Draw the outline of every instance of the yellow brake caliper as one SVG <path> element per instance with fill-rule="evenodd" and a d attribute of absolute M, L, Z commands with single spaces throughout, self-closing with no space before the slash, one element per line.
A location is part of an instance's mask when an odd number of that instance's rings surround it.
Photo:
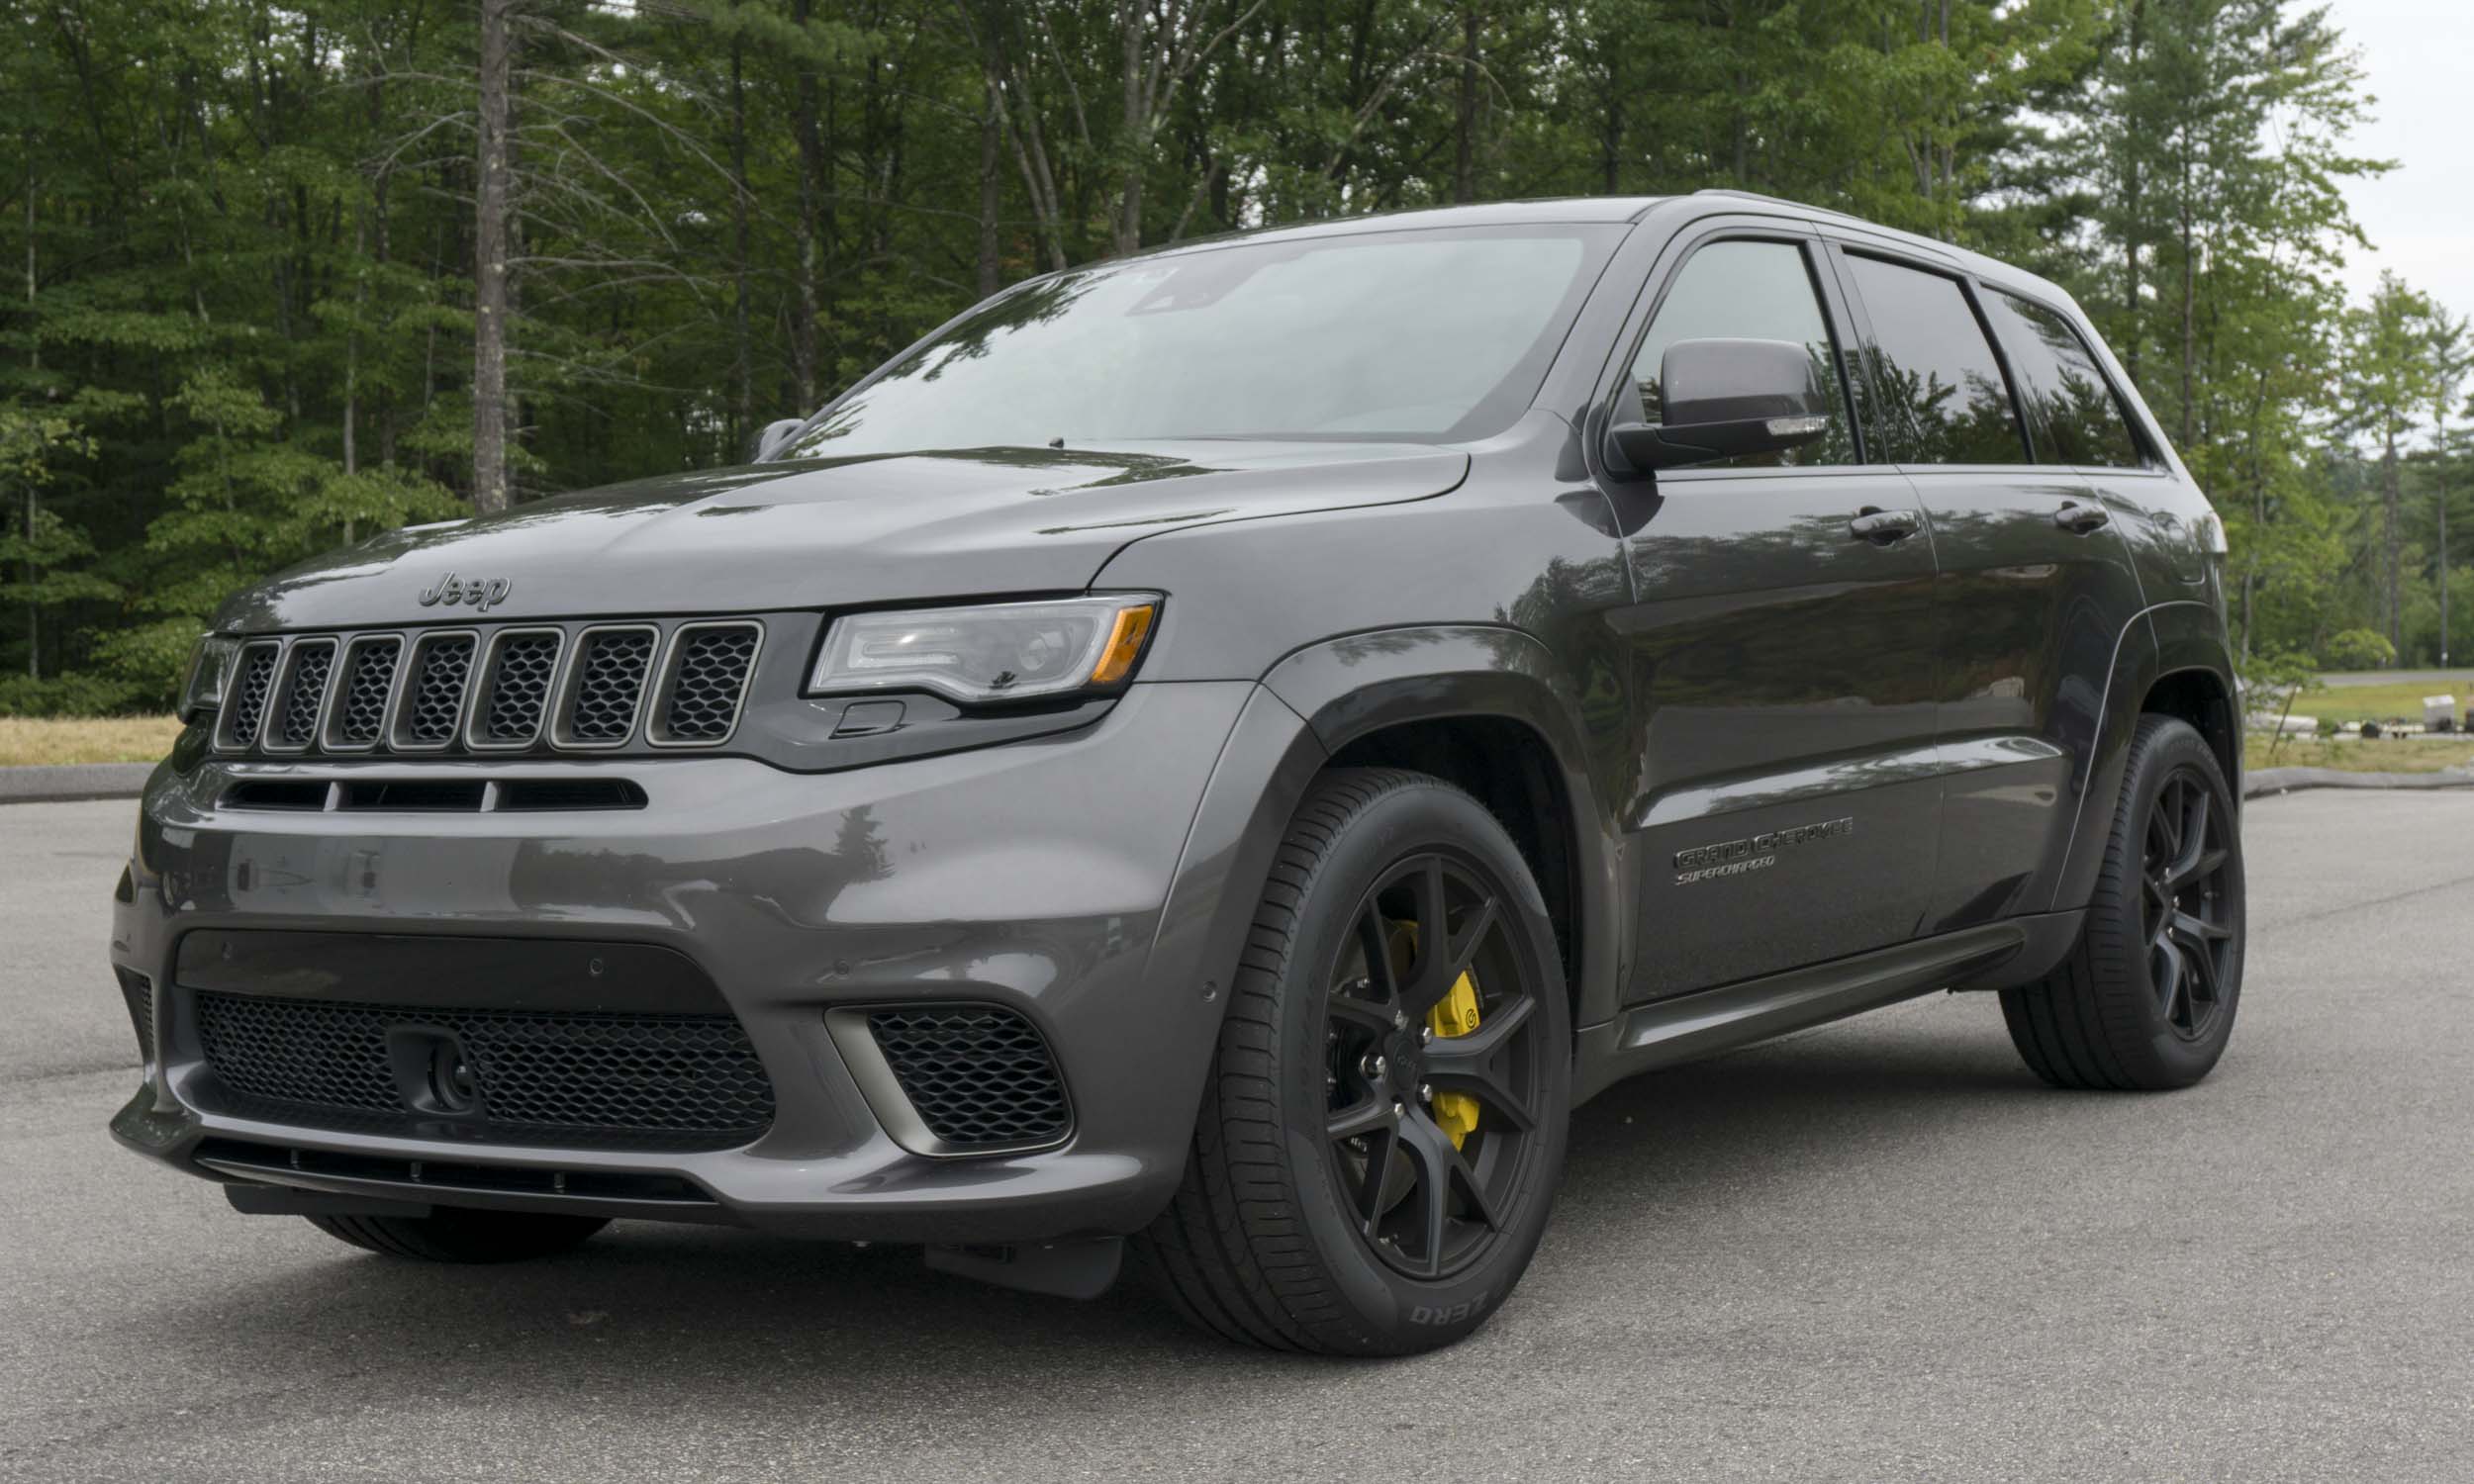
<path fill-rule="evenodd" d="M 1479 1011 L 1476 990 L 1470 974 L 1464 972 L 1447 994 L 1428 1014 L 1428 1024 L 1438 1039 L 1468 1035 L 1479 1027 Z M 1433 1095 L 1429 1103 L 1437 1124 L 1449 1135 L 1457 1150 L 1477 1127 L 1479 1102 L 1467 1093 L 1440 1092 Z"/>
<path fill-rule="evenodd" d="M 1476 988 L 1471 974 L 1464 972 L 1440 1002 L 1427 1013 L 1427 1026 L 1437 1039 L 1468 1035 L 1478 1028 L 1480 1016 Z M 1467 1137 L 1478 1128 L 1479 1100 L 1466 1093 L 1443 1092 L 1433 1095 L 1428 1103 L 1436 1122 L 1452 1140 L 1456 1148 L 1464 1147 Z M 1391 950 L 1403 961 L 1412 954 L 1418 925 L 1413 921 L 1393 920 L 1388 927 Z"/>

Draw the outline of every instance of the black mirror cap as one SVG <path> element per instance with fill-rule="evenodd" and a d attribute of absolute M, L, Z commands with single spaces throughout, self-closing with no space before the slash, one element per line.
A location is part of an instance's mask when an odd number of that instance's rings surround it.
<path fill-rule="evenodd" d="M 1666 348 L 1661 362 L 1659 423 L 1620 420 L 1608 429 L 1610 460 L 1645 472 L 1789 448 L 1816 441 L 1829 430 L 1830 397 L 1819 368 L 1806 346 L 1778 340 L 1707 338 L 1678 341 Z"/>
<path fill-rule="evenodd" d="M 788 418 L 771 421 L 759 431 L 750 448 L 748 463 L 762 462 L 778 451 L 799 428 L 805 425 L 805 418 Z"/>

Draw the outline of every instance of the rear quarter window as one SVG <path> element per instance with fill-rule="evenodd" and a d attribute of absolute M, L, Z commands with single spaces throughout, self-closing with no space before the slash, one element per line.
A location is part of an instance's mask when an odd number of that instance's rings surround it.
<path fill-rule="evenodd" d="M 1986 310 L 2001 335 L 2024 402 L 2031 408 L 2040 462 L 2102 467 L 2138 468 L 2147 462 L 2121 404 L 2090 347 L 2062 315 L 2041 304 L 1997 291 L 1985 294 Z"/>

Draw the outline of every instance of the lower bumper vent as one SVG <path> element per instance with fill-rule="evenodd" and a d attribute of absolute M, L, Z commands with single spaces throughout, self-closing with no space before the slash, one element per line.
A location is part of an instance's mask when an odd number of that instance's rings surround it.
<path fill-rule="evenodd" d="M 435 1008 L 247 995 L 204 990 L 194 992 L 195 1024 L 205 1059 L 224 1092 L 217 1110 L 275 1121 L 370 1132 L 555 1147 L 717 1149 L 747 1144 L 771 1126 L 774 1090 L 741 1026 L 729 1015 Z"/>
<path fill-rule="evenodd" d="M 125 1003 L 140 1047 L 142 1063 L 151 1063 L 154 1059 L 152 996 L 151 982 L 143 975 L 115 967 Z"/>
<path fill-rule="evenodd" d="M 878 1009 L 867 1013 L 867 1026 L 896 1082 L 928 1133 L 954 1153 L 1042 1146 L 1063 1139 L 1072 1121 L 1064 1084 L 1045 1040 L 1029 1022 L 1013 1011 L 991 1005 L 944 1005 L 930 1007 Z"/>

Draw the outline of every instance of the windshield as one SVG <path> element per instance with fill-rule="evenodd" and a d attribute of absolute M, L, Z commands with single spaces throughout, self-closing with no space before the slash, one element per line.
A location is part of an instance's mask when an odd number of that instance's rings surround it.
<path fill-rule="evenodd" d="M 1539 225 L 1514 228 L 1412 231 L 1247 243 L 1138 260 L 1040 279 L 975 309 L 829 407 L 787 444 L 786 457 L 865 455 L 935 449 L 1209 437 L 1342 438 L 1359 440 L 1461 441 L 1500 431 L 1524 409 L 1621 228 Z"/>

